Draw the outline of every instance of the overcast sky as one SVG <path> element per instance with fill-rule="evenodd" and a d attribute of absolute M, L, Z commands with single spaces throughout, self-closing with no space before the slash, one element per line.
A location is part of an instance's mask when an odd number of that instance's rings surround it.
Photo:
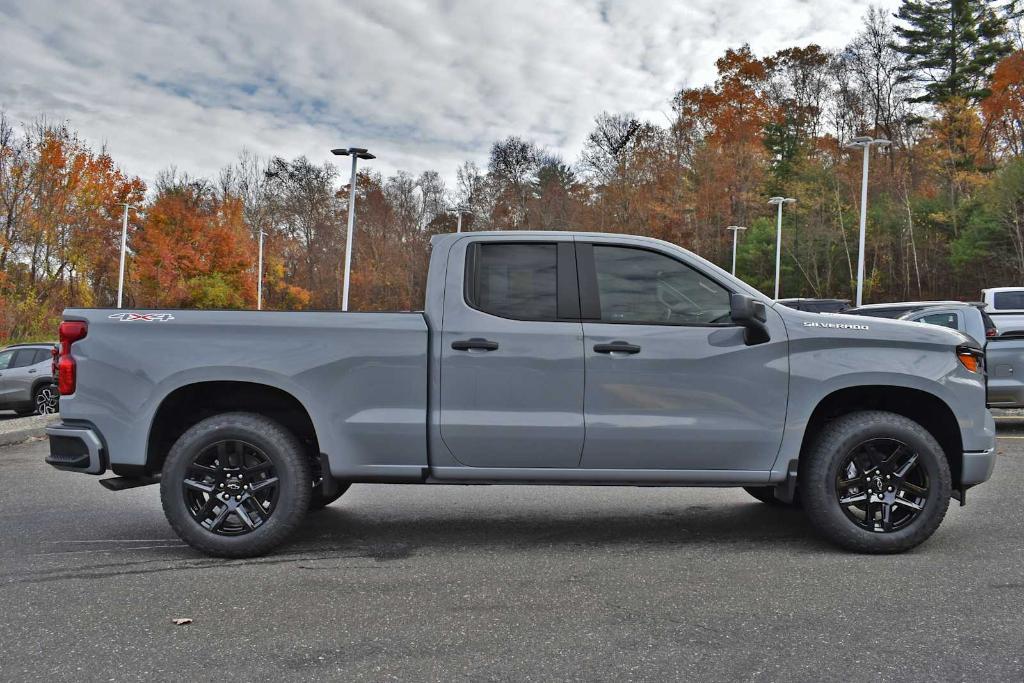
<path fill-rule="evenodd" d="M 676 90 L 714 80 L 714 61 L 727 48 L 749 42 L 757 54 L 813 42 L 829 47 L 841 47 L 855 34 L 868 3 L 837 0 L 325 0 L 292 3 L 272 0 L 178 2 L 171 0 L 0 0 L 0 108 L 15 120 L 66 120 L 95 146 L 105 143 L 120 167 L 147 180 L 171 164 L 192 174 L 213 176 L 245 146 L 260 154 L 327 160 L 331 146 L 368 146 L 380 158 L 372 164 L 387 175 L 399 168 L 417 172 L 434 167 L 450 180 L 462 160 L 485 162 L 491 141 L 512 134 L 528 136 L 572 161 L 599 111 L 632 111 L 661 121 Z M 893 10 L 898 0 L 882 0 L 881 6 Z"/>

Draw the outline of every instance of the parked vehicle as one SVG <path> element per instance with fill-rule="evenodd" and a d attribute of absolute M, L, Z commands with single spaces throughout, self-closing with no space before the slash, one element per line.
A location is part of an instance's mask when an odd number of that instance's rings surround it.
<path fill-rule="evenodd" d="M 38 344 L 15 344 L 0 350 L 0 409 L 13 410 L 20 416 L 57 413 L 58 407 L 58 393 L 54 382 L 51 368 L 54 344 L 45 343 Z"/>
<path fill-rule="evenodd" d="M 61 424 L 49 428 L 50 464 L 62 470 L 119 475 L 101 483 L 114 490 L 160 481 L 163 508 L 172 527 L 188 544 L 211 555 L 239 557 L 261 554 L 290 538 L 309 508 L 327 506 L 355 482 L 435 484 L 583 484 L 655 486 L 741 486 L 762 502 L 791 505 L 796 494 L 817 531 L 844 548 L 869 553 L 896 553 L 918 545 L 936 531 L 953 496 L 963 503 L 967 489 L 988 479 L 994 466 L 994 422 L 986 407 L 981 345 L 958 331 L 904 322 L 802 312 L 779 305 L 723 270 L 679 247 L 650 238 L 569 232 L 487 232 L 434 237 L 423 313 L 359 313 L 67 310 L 60 331 Z"/>
<path fill-rule="evenodd" d="M 849 308 L 850 300 L 846 299 L 812 298 L 788 298 L 786 299 L 779 299 L 778 303 L 797 310 L 822 313 L 836 313 L 843 312 Z"/>
<path fill-rule="evenodd" d="M 910 321 L 943 326 L 962 331 L 984 345 L 987 377 L 987 402 L 990 407 L 1003 408 L 1024 408 L 1024 334 L 1016 335 L 1011 334 L 999 335 L 991 317 L 983 310 L 984 304 L 943 305 L 922 309 L 905 315 L 902 319 Z"/>
<path fill-rule="evenodd" d="M 884 318 L 897 319 L 908 313 L 937 305 L 958 305 L 964 303 L 957 301 L 915 301 L 913 302 L 897 302 L 889 303 L 867 304 L 845 310 L 845 314 Z"/>
<path fill-rule="evenodd" d="M 1024 334 L 1024 287 L 999 287 L 999 288 L 982 289 L 982 298 L 985 305 L 985 310 L 992 318 L 1001 333 L 1017 333 Z"/>

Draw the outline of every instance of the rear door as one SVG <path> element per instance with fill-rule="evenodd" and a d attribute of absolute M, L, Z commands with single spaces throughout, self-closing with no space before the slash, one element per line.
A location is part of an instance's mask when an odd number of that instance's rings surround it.
<path fill-rule="evenodd" d="M 32 387 L 34 382 L 39 376 L 39 370 L 35 361 L 37 349 L 33 348 L 20 348 L 16 349 L 8 366 L 3 372 L 5 384 L 5 399 L 7 403 L 29 403 L 32 399 Z"/>
<path fill-rule="evenodd" d="M 586 438 L 582 463 L 583 468 L 673 469 L 694 471 L 717 470 L 764 472 L 774 465 L 785 425 L 788 385 L 788 342 L 781 317 L 769 307 L 767 311 L 771 341 L 747 347 L 742 328 L 730 323 L 729 288 L 695 263 L 684 262 L 681 256 L 623 243 L 577 243 L 586 370 Z"/>
<path fill-rule="evenodd" d="M 582 326 L 580 322 L 575 259 L 571 237 L 525 237 L 516 240 L 483 238 L 456 242 L 449 256 L 441 333 L 440 428 L 442 440 L 457 461 L 469 466 L 503 468 L 547 467 L 566 468 L 579 466 L 584 435 L 583 413 L 584 381 Z"/>

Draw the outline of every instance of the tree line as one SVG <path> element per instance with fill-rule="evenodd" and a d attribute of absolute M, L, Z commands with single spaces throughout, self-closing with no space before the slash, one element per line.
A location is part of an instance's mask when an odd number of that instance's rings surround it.
<path fill-rule="evenodd" d="M 459 210 L 466 230 L 587 230 L 647 235 L 675 242 L 727 268 L 731 257 L 730 224 L 750 227 L 740 238 L 737 275 L 764 291 L 772 291 L 776 224 L 767 198 L 776 194 L 798 199 L 784 210 L 781 296 L 851 297 L 855 282 L 862 153 L 843 147 L 852 137 L 864 134 L 887 138 L 893 145 L 873 158 L 870 177 L 865 300 L 976 298 L 981 287 L 1024 283 L 1024 47 L 1018 3 L 977 0 L 906 0 L 893 18 L 871 7 L 851 44 L 835 51 L 808 44 L 758 56 L 746 45 L 727 50 L 717 61 L 715 82 L 675 93 L 665 122 L 648 122 L 628 112 L 599 112 L 576 160 L 567 160 L 526 138 L 512 135 L 492 144 L 486 166 L 465 162 L 449 187 L 437 171 L 383 175 L 367 167 L 357 175 L 357 222 L 351 291 L 352 310 L 406 310 L 421 307 L 430 236 L 454 231 Z M 245 150 L 215 178 L 195 177 L 170 166 L 150 186 L 121 169 L 104 149 L 94 149 L 65 123 L 16 123 L 0 113 L 0 341 L 52 337 L 63 307 L 111 305 L 116 301 L 122 208 L 130 203 L 126 305 L 136 308 L 255 308 L 256 248 L 259 233 L 265 233 L 264 309 L 339 309 L 348 189 L 336 166 L 303 158 L 260 158 Z"/>

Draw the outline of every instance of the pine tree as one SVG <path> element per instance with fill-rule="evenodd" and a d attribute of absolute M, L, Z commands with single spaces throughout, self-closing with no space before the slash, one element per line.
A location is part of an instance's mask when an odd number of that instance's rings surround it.
<path fill-rule="evenodd" d="M 907 57 L 902 81 L 923 84 L 924 93 L 914 101 L 940 103 L 957 97 L 975 103 L 987 95 L 986 85 L 991 71 L 999 60 L 1011 51 L 1005 10 L 992 0 L 905 0 L 895 16 L 902 23 L 894 29 L 902 42 L 895 48 Z"/>

